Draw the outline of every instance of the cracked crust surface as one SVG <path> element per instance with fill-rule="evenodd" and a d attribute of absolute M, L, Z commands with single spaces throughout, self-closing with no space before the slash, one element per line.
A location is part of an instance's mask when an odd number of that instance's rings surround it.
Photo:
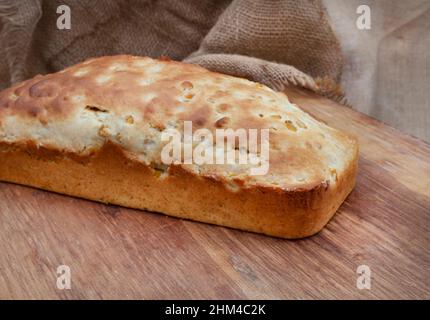
<path fill-rule="evenodd" d="M 20 183 L 80 197 L 160 212 L 175 216 L 288 238 L 303 237 L 319 231 L 335 212 L 354 185 L 357 167 L 358 147 L 355 139 L 316 120 L 288 101 L 286 96 L 257 83 L 212 72 L 194 65 L 171 61 L 155 60 L 146 57 L 114 56 L 88 60 L 57 73 L 36 77 L 18 84 L 0 93 L 0 180 Z M 169 127 L 181 131 L 185 120 L 193 121 L 193 130 L 205 128 L 213 132 L 218 128 L 270 129 L 269 173 L 261 176 L 249 176 L 247 165 L 189 165 L 181 164 L 165 168 L 161 164 L 161 150 L 167 142 L 161 141 L 161 131 Z"/>

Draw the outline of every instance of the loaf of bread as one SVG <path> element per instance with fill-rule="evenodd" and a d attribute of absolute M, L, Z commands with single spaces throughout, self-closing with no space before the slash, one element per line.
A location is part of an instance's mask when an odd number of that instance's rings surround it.
<path fill-rule="evenodd" d="M 358 147 L 355 139 L 314 119 L 289 101 L 285 94 L 274 91 L 263 85 L 243 79 L 212 72 L 198 66 L 172 61 L 130 56 L 114 56 L 92 59 L 53 74 L 35 77 L 0 92 L 0 180 L 25 185 L 92 200 L 162 213 L 172 216 L 286 238 L 299 238 L 315 234 L 327 223 L 353 188 L 357 170 Z M 186 121 L 192 124 L 192 134 L 201 129 L 215 137 L 217 129 L 245 130 L 250 138 L 250 129 L 268 132 L 268 139 L 264 140 L 262 135 L 256 140 L 257 148 L 250 148 L 251 144 L 240 144 L 235 137 L 222 141 L 223 149 L 208 139 L 204 140 L 205 152 L 214 147 L 214 153 L 222 158 L 229 152 L 234 155 L 241 154 L 267 163 L 266 169 L 256 175 L 251 173 L 257 162 L 235 163 L 185 161 L 186 141 L 181 140 L 180 157 L 168 164 L 161 155 L 171 141 L 162 136 L 170 129 L 184 134 Z M 263 142 L 268 142 L 268 159 L 262 156 Z M 199 142 L 192 139 L 188 146 L 192 148 Z"/>

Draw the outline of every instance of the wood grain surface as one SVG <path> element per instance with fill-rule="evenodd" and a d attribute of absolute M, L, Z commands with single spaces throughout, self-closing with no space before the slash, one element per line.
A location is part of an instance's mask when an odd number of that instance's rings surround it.
<path fill-rule="evenodd" d="M 373 119 L 330 101 L 305 92 L 288 89 L 289 98 L 320 120 L 358 136 L 361 150 L 358 179 L 356 188 L 324 230 L 315 236 L 306 239 L 291 241 L 168 217 L 163 215 L 106 205 L 6 183 L 0 183 L 0 298 L 61 299 L 122 299 L 213 298 L 230 299 L 330 298 L 358 299 L 389 298 L 430 298 L 430 145 L 399 132 Z M 61 290 L 56 287 L 58 265 L 68 265 L 71 270 L 71 290 Z M 371 271 L 371 290 L 359 290 L 356 285 L 359 265 L 367 265 Z"/>

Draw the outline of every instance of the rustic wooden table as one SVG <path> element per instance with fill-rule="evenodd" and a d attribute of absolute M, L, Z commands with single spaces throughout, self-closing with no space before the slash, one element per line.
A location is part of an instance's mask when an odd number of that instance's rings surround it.
<path fill-rule="evenodd" d="M 430 298 L 430 145 L 401 133 L 364 115 L 312 94 L 290 89 L 288 93 L 291 100 L 320 120 L 358 136 L 361 150 L 357 186 L 327 227 L 317 235 L 303 240 L 290 241 L 172 218 L 166 216 L 92 202 L 7 183 L 0 183 L 0 298 L 120 298 L 158 299 L 171 298 L 220 298 L 224 299 L 247 298 L 254 299 L 275 298 Z M 71 272 L 71 290 L 61 290 L 56 287 L 58 265 L 69 265 Z M 357 268 L 366 264 L 371 270 L 371 289 L 358 290 L 357 285 Z"/>

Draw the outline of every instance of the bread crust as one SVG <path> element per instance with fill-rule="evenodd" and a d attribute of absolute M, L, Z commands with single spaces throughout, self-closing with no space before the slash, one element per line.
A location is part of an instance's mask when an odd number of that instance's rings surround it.
<path fill-rule="evenodd" d="M 214 177 L 203 177 L 186 170 L 179 166 L 172 165 L 164 176 L 156 169 L 128 157 L 120 147 L 112 143 L 108 142 L 99 150 L 90 155 L 85 156 L 37 147 L 30 143 L 19 145 L 0 143 L 0 180 L 34 187 L 96 201 L 167 214 L 175 217 L 194 220 L 289 239 L 311 236 L 321 230 L 331 218 L 347 196 L 354 187 L 357 170 L 357 162 L 353 161 L 345 172 L 339 176 L 336 185 L 323 183 L 308 190 L 289 191 L 263 186 L 244 187 L 234 191 L 226 187 L 225 183 Z"/>
<path fill-rule="evenodd" d="M 326 224 L 353 188 L 357 171 L 358 145 L 355 139 L 316 120 L 289 101 L 285 95 L 255 82 L 212 72 L 191 64 L 129 56 L 113 56 L 88 60 L 59 72 L 29 79 L 0 92 L 0 180 L 22 184 L 83 198 L 125 206 L 159 212 L 174 216 L 287 238 L 299 238 L 315 234 Z M 164 129 L 173 129 L 183 134 L 185 121 L 193 122 L 193 130 L 206 129 L 214 136 L 217 129 L 270 131 L 268 172 L 263 175 L 250 175 L 250 164 L 166 164 L 161 159 L 161 151 L 167 143 L 160 138 Z M 258 151 L 238 149 L 235 143 L 226 145 L 226 149 L 256 156 Z"/>

